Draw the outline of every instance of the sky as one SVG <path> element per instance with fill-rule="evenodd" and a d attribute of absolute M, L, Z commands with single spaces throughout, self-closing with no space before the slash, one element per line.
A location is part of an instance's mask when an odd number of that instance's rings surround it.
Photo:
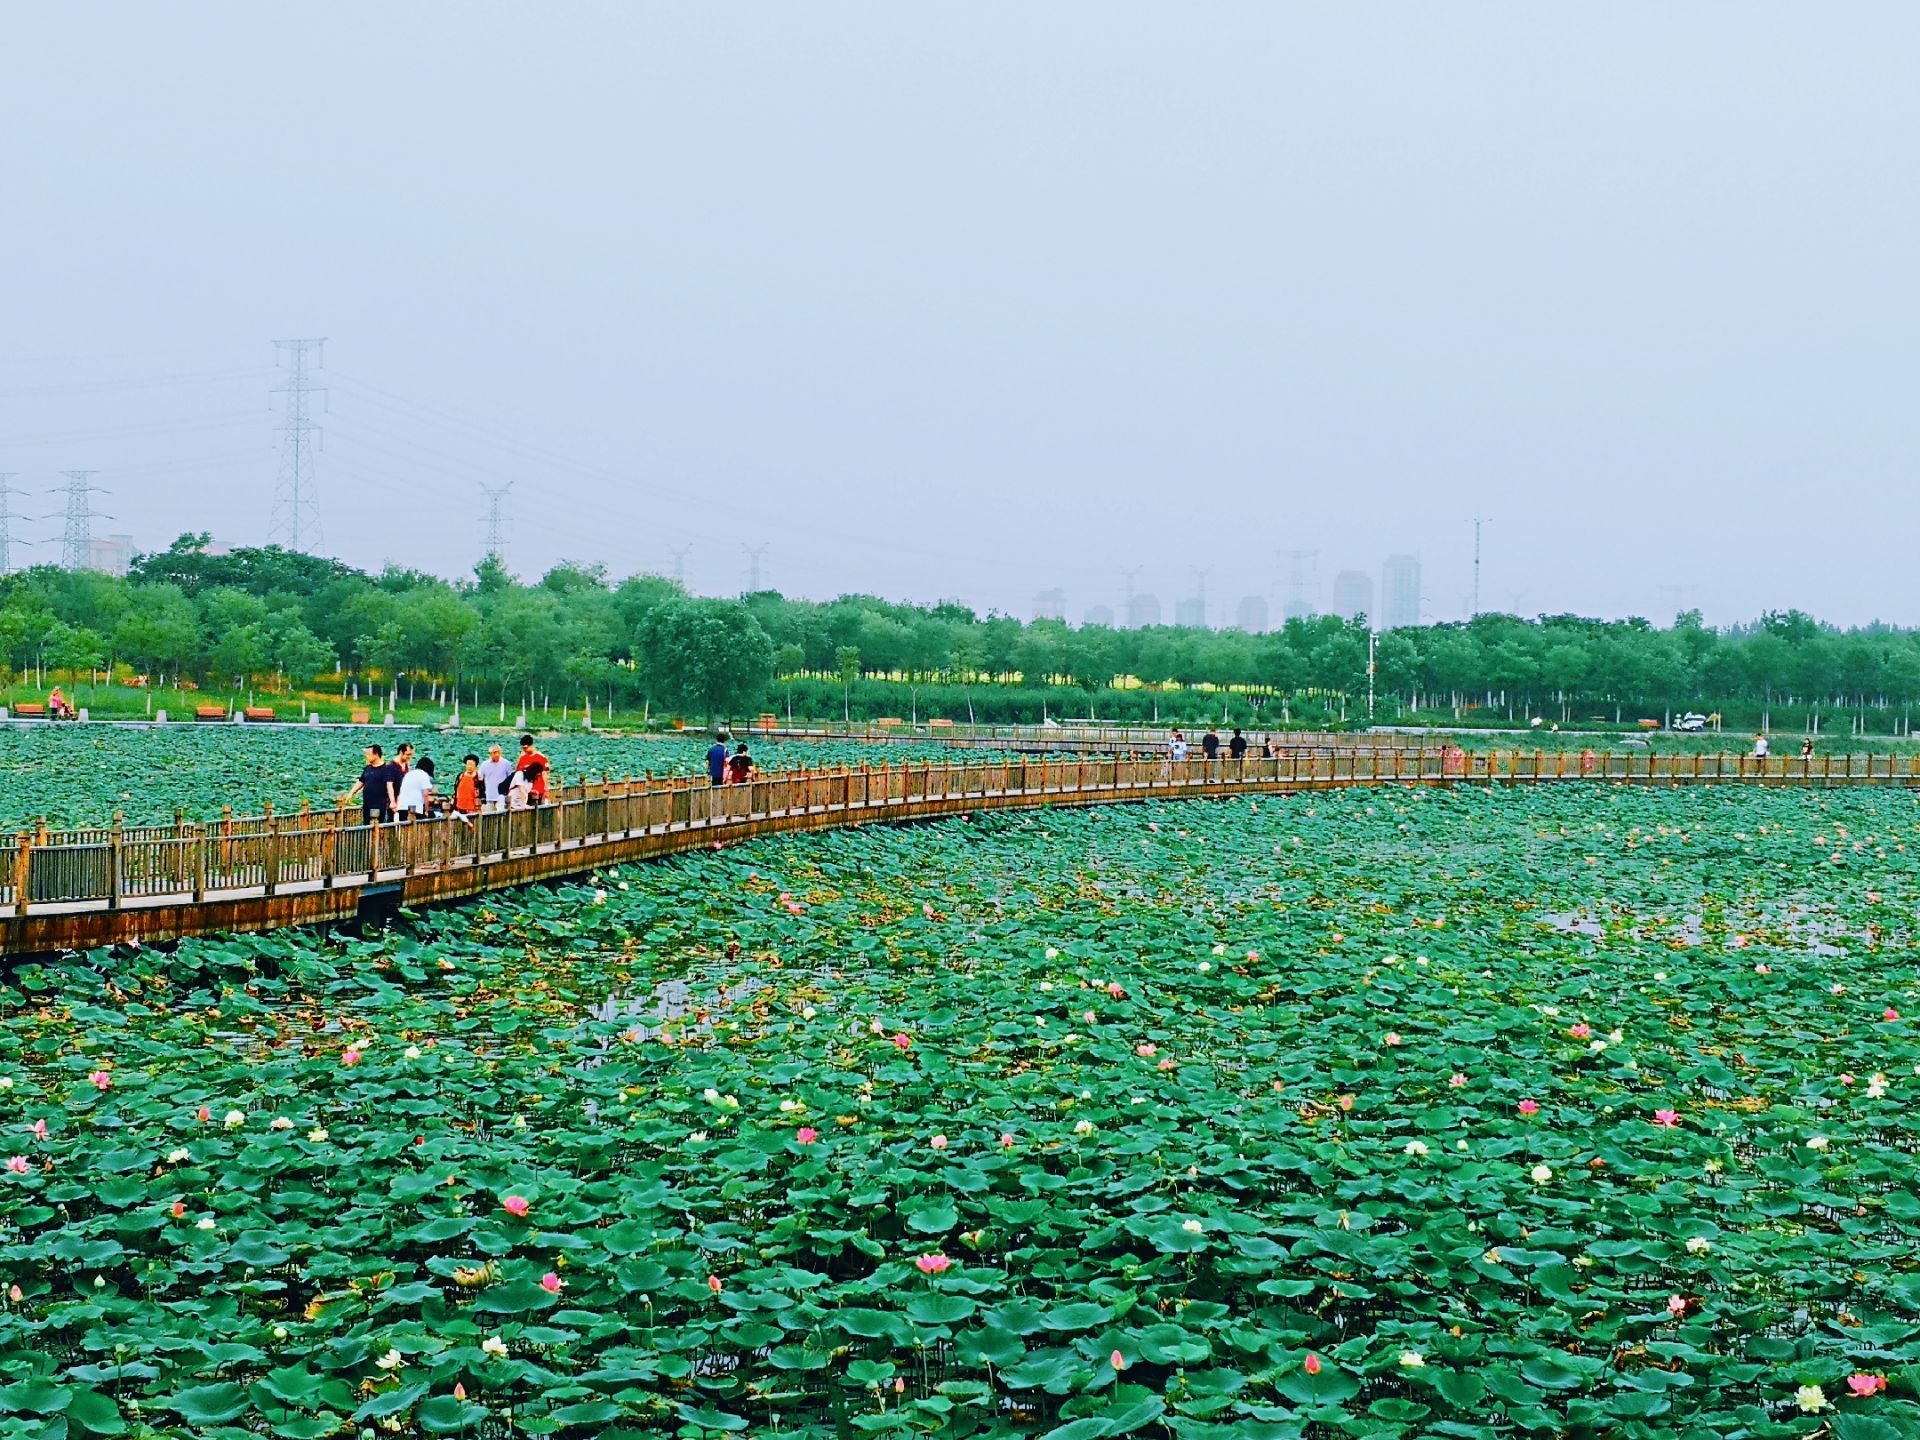
<path fill-rule="evenodd" d="M 1920 8 L 1910 4 L 1119 4 L 488 4 L 124 4 L 11 6 L 0 33 L 15 62 L 0 97 L 0 471 L 11 471 L 15 564 L 58 558 L 64 470 L 95 469 L 94 528 L 157 549 L 189 529 L 238 545 L 267 539 L 280 470 L 274 339 L 325 336 L 313 488 L 327 554 L 464 575 L 485 547 L 486 487 L 507 485 L 508 564 L 529 577 L 562 560 L 672 573 L 702 593 L 739 593 L 762 546 L 762 583 L 816 599 L 857 591 L 1030 615 L 1036 591 L 1063 587 L 1070 617 L 1120 598 L 1126 569 L 1168 609 L 1200 582 L 1221 624 L 1242 595 L 1288 598 L 1286 551 L 1308 550 L 1323 606 L 1335 572 L 1417 554 L 1429 619 L 1458 620 L 1472 607 L 1473 517 L 1482 517 L 1481 609 L 1665 618 L 1688 606 L 1720 625 L 1793 605 L 1839 623 L 1920 622 L 1920 405 L 1920 166 Z"/>

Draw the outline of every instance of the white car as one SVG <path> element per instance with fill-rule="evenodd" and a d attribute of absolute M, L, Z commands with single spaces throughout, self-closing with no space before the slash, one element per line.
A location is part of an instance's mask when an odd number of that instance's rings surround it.
<path fill-rule="evenodd" d="M 1707 718 L 1704 714 L 1690 712 L 1679 717 L 1672 722 L 1672 729 L 1679 732 L 1694 733 L 1705 732 L 1708 724 Z"/>

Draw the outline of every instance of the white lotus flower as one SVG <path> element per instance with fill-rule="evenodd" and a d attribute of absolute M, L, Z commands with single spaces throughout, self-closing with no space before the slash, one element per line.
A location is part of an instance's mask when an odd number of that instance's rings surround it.
<path fill-rule="evenodd" d="M 1530 1179 L 1537 1184 L 1545 1184 L 1551 1181 L 1553 1177 L 1553 1171 L 1544 1164 L 1538 1164 L 1530 1172 Z"/>
<path fill-rule="evenodd" d="M 190 1153 L 184 1148 L 179 1148 L 170 1152 L 166 1158 L 169 1164 L 181 1164 L 190 1160 Z"/>
<path fill-rule="evenodd" d="M 236 1109 L 228 1111 L 224 1118 L 224 1125 L 229 1129 L 239 1128 L 245 1124 L 246 1118 L 244 1113 Z"/>
<path fill-rule="evenodd" d="M 1686 1248 L 1690 1253 L 1701 1254 L 1711 1250 L 1711 1243 L 1706 1238 L 1699 1236 L 1694 1236 L 1687 1239 Z"/>
<path fill-rule="evenodd" d="M 1795 1401 L 1801 1412 L 1814 1413 L 1823 1410 L 1827 1403 L 1822 1388 L 1817 1385 L 1801 1385 L 1795 1393 Z"/>
<path fill-rule="evenodd" d="M 1425 1364 L 1424 1358 L 1418 1351 L 1409 1350 L 1401 1352 L 1398 1358 L 1401 1366 L 1407 1368 L 1422 1368 Z"/>
<path fill-rule="evenodd" d="M 504 1358 L 509 1353 L 505 1343 L 498 1335 L 491 1335 L 482 1340 L 480 1348 L 483 1352 L 492 1356 Z"/>
<path fill-rule="evenodd" d="M 1429 1152 L 1428 1146 L 1422 1141 L 1416 1139 L 1408 1142 L 1404 1149 L 1405 1154 L 1419 1158 L 1427 1156 Z"/>
<path fill-rule="evenodd" d="M 1189 1219 L 1183 1223 L 1182 1229 L 1188 1233 L 1197 1234 L 1204 1233 L 1204 1223 L 1197 1219 Z"/>
<path fill-rule="evenodd" d="M 318 1144 L 325 1143 L 329 1138 L 327 1129 L 316 1127 L 308 1131 L 308 1140 L 312 1143 Z"/>
<path fill-rule="evenodd" d="M 376 1365 L 383 1370 L 392 1371 L 401 1368 L 404 1363 L 404 1359 L 398 1350 L 390 1347 L 387 1352 L 376 1360 Z"/>

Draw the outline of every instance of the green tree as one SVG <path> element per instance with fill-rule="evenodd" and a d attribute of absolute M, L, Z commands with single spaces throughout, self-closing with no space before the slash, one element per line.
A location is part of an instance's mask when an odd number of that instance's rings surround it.
<path fill-rule="evenodd" d="M 634 644 L 654 691 L 669 702 L 700 708 L 708 721 L 731 716 L 759 702 L 773 676 L 773 644 L 745 606 L 737 601 L 690 599 L 656 607 L 642 619 Z"/>

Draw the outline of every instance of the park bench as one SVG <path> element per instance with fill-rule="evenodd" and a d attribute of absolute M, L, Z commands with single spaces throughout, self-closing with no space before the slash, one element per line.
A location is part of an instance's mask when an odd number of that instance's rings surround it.
<path fill-rule="evenodd" d="M 48 712 L 45 704 L 37 702 L 24 702 L 14 707 L 14 715 L 25 718 L 45 718 Z"/>
<path fill-rule="evenodd" d="M 227 712 L 223 706 L 215 705 L 202 705 L 195 708 L 195 720 L 200 721 L 224 721 L 227 717 Z"/>
<path fill-rule="evenodd" d="M 258 721 L 269 722 L 275 720 L 275 710 L 271 707 L 262 707 L 250 706 L 243 709 L 244 718 L 248 721 Z"/>
<path fill-rule="evenodd" d="M 367 709 L 353 710 L 350 714 L 350 722 L 355 725 L 365 725 L 370 723 L 370 713 Z"/>

